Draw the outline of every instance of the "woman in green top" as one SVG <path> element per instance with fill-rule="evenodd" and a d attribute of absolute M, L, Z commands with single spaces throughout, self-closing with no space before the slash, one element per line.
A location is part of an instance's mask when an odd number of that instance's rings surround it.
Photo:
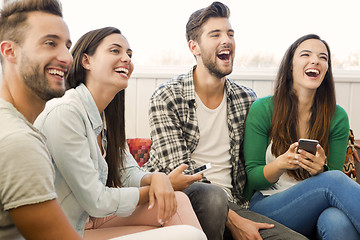
<path fill-rule="evenodd" d="M 244 150 L 248 180 L 247 190 L 249 198 L 255 192 L 250 201 L 250 210 L 263 214 L 309 237 L 316 235 L 321 239 L 343 239 L 346 233 L 346 239 L 360 239 L 360 209 L 356 200 L 360 198 L 360 186 L 340 171 L 344 163 L 349 129 L 348 117 L 345 111 L 340 107 L 336 105 L 334 85 L 331 66 L 331 56 L 329 46 L 316 35 L 311 34 L 301 37 L 290 46 L 282 60 L 276 80 L 275 92 L 273 96 L 257 100 L 251 107 L 246 121 Z M 298 142 L 299 138 L 315 139 L 319 141 L 316 147 L 316 155 L 298 149 Z"/>

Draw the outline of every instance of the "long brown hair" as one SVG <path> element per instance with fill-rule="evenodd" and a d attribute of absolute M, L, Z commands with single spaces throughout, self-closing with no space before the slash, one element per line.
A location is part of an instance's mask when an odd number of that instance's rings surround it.
<path fill-rule="evenodd" d="M 107 150 L 105 159 L 108 165 L 108 176 L 106 185 L 110 187 L 121 187 L 120 170 L 124 165 L 124 158 L 126 142 L 125 131 L 125 119 L 124 115 L 125 109 L 125 89 L 116 94 L 114 98 L 104 110 L 106 118 L 107 131 L 106 134 L 108 143 L 107 146 Z M 90 56 L 93 55 L 103 39 L 112 34 L 122 34 L 119 29 L 112 27 L 103 28 L 91 31 L 82 36 L 77 42 L 71 51 L 73 56 L 73 63 L 67 79 L 67 88 L 75 88 L 81 83 L 85 83 L 86 77 L 86 71 L 82 64 L 82 58 L 84 53 Z"/>
<path fill-rule="evenodd" d="M 314 34 L 309 34 L 297 39 L 287 50 L 283 58 L 279 68 L 275 83 L 275 92 L 273 97 L 274 107 L 270 131 L 270 137 L 273 141 L 272 152 L 276 157 L 286 152 L 291 144 L 297 141 L 299 137 L 297 132 L 298 118 L 298 98 L 293 87 L 292 63 L 294 54 L 298 46 L 303 42 L 309 39 L 316 39 L 323 42 L 327 49 L 328 53 L 328 68 L 323 81 L 317 90 L 315 95 L 313 104 L 311 108 L 311 116 L 309 121 L 308 138 L 313 139 L 317 139 L 326 152 L 329 150 L 328 137 L 331 119 L 336 109 L 336 102 L 334 82 L 331 64 L 331 54 L 328 44 L 318 36 Z M 310 177 L 310 173 L 301 168 L 300 169 L 288 171 L 289 174 L 299 180 L 302 180 Z"/>

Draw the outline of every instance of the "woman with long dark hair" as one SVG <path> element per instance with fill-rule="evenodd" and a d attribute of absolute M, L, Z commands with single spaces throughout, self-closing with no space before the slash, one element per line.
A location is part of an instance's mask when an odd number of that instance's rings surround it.
<path fill-rule="evenodd" d="M 67 79 L 67 85 L 69 89 L 62 98 L 49 102 L 44 111 L 36 121 L 36 126 L 43 132 L 47 139 L 47 146 L 52 155 L 56 173 L 55 186 L 60 204 L 73 226 L 80 234 L 84 233 L 85 225 L 88 220 L 87 229 L 101 228 L 101 231 L 91 230 L 85 231 L 85 239 L 106 239 L 117 236 L 163 226 L 182 224 L 187 224 L 201 229 L 190 203 L 185 194 L 178 192 L 174 193 L 168 176 L 162 173 L 149 173 L 141 171 L 132 157 L 126 150 L 125 128 L 124 117 L 124 91 L 133 70 L 132 51 L 127 40 L 117 28 L 107 27 L 88 32 L 80 38 L 72 50 L 74 60 Z M 195 231 L 194 238 L 204 237 L 203 233 Z M 178 237 L 188 238 L 187 232 L 179 232 Z M 139 227 L 134 225 L 143 225 Z"/>
<path fill-rule="evenodd" d="M 298 39 L 289 47 L 280 65 L 275 83 L 275 95 L 257 100 L 251 107 L 246 120 L 244 150 L 248 180 L 247 187 L 250 200 L 250 209 L 267 216 L 309 237 L 316 235 L 321 239 L 352 239 L 360 239 L 360 211 L 355 200 L 360 198 L 360 186 L 341 172 L 344 163 L 349 130 L 349 121 L 346 113 L 341 107 L 336 105 L 335 92 L 331 64 L 331 54 L 328 44 L 317 35 L 309 34 Z M 318 140 L 315 154 L 299 149 L 299 138 Z"/>

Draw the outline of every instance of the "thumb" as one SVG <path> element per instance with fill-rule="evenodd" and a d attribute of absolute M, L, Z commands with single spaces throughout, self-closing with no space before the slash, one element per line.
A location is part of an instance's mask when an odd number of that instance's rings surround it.
<path fill-rule="evenodd" d="M 189 167 L 185 164 L 182 164 L 180 165 L 172 171 L 176 172 L 181 173 Z"/>

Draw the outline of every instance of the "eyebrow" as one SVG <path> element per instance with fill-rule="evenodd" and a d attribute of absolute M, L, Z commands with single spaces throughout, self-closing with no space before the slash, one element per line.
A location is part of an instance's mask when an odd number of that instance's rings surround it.
<path fill-rule="evenodd" d="M 221 32 L 221 30 L 217 29 L 211 31 L 207 34 L 210 35 L 212 35 L 210 34 Z M 234 33 L 234 30 L 232 29 L 230 29 L 226 32 L 229 32 Z"/>
<path fill-rule="evenodd" d="M 305 52 L 308 53 L 313 53 L 309 50 L 303 50 L 298 53 L 300 54 Z M 320 53 L 320 55 L 324 55 L 328 57 L 328 54 L 326 53 Z"/>
<path fill-rule="evenodd" d="M 115 43 L 111 43 L 113 44 L 110 44 L 110 46 L 114 46 L 118 47 L 122 49 L 123 47 L 119 44 Z M 127 51 L 133 52 L 132 49 L 129 48 Z"/>
<path fill-rule="evenodd" d="M 48 34 L 44 36 L 40 39 L 44 39 L 49 38 L 60 40 L 61 39 L 58 35 L 54 34 Z M 66 42 L 66 44 L 72 45 L 72 42 L 69 38 Z"/>

